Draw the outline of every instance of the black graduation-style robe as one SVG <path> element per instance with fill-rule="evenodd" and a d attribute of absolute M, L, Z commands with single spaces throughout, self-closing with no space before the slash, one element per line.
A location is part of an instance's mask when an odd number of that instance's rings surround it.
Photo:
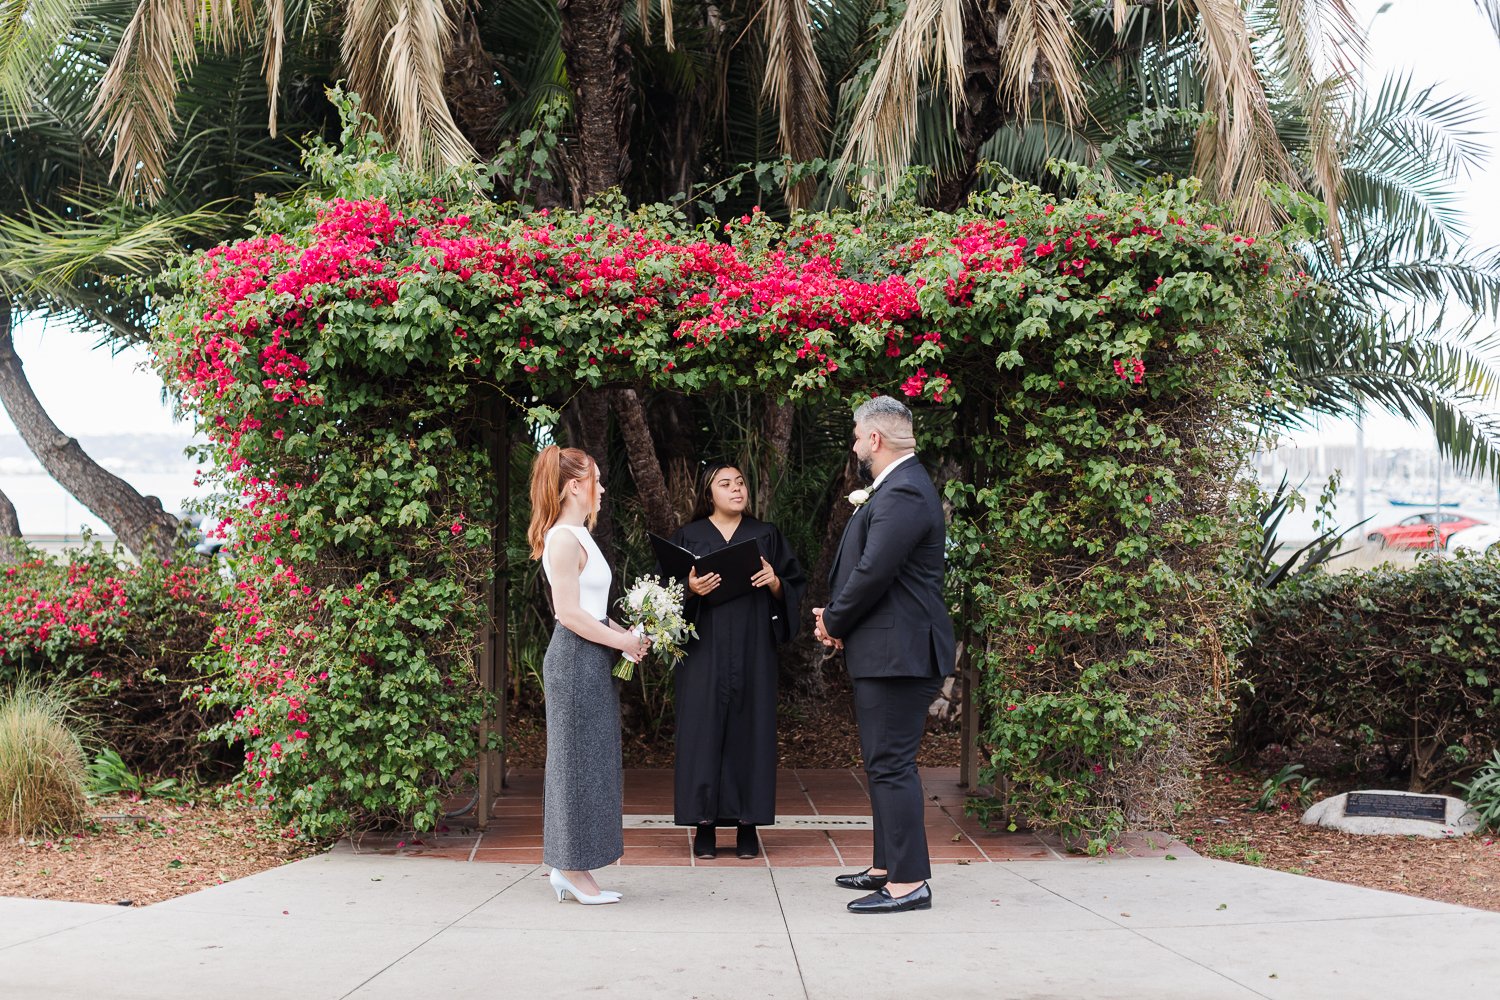
<path fill-rule="evenodd" d="M 806 583 L 804 571 L 781 532 L 773 525 L 744 515 L 733 536 L 727 541 L 709 519 L 693 520 L 670 539 L 699 557 L 752 537 L 782 582 L 782 597 L 773 599 L 768 588 L 754 588 L 751 593 L 715 606 L 686 591 L 685 614 L 696 625 L 698 637 L 685 647 L 686 656 L 675 668 L 676 757 L 675 762 L 675 822 L 680 825 L 707 823 L 768 825 L 774 822 L 777 757 L 776 726 L 778 664 L 776 646 L 794 637 L 800 618 L 800 602 Z"/>

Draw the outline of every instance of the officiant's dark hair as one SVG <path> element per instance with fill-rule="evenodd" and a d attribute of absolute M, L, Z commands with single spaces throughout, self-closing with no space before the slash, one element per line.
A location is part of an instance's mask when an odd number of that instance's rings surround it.
<path fill-rule="evenodd" d="M 712 485 L 715 478 L 725 469 L 733 469 L 743 475 L 743 469 L 736 463 L 719 461 L 706 464 L 699 476 L 693 511 L 689 521 L 696 521 L 709 517 L 713 510 L 712 497 Z M 748 504 L 744 512 L 747 516 L 751 514 Z"/>

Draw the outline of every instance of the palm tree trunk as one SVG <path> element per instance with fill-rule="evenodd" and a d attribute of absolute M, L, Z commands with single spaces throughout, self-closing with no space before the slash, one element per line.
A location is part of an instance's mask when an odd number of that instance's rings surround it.
<path fill-rule="evenodd" d="M 104 469 L 85 454 L 76 440 L 66 435 L 51 420 L 29 384 L 13 344 L 13 310 L 10 301 L 0 298 L 0 401 L 22 437 L 49 475 L 89 510 L 96 514 L 138 558 L 151 549 L 161 556 L 173 552 L 178 522 L 164 511 L 156 497 L 144 497 L 128 483 Z"/>
<path fill-rule="evenodd" d="M 794 426 L 795 408 L 790 402 L 778 403 L 771 395 L 764 398 L 762 417 L 762 430 L 763 440 L 757 452 L 756 486 L 753 510 L 761 517 L 769 517 L 780 480 L 776 473 L 785 466 Z"/>
<path fill-rule="evenodd" d="M 1001 64 L 1001 44 L 1002 26 L 1010 7 L 1009 3 L 1000 4 L 998 11 L 976 0 L 965 3 L 963 20 L 964 78 L 965 101 L 961 104 L 955 125 L 960 153 L 955 169 L 937 178 L 931 197 L 932 206 L 943 211 L 955 211 L 964 205 L 974 182 L 982 147 L 1003 123 L 1004 115 L 998 99 Z"/>
<path fill-rule="evenodd" d="M 671 535 L 677 527 L 677 521 L 659 458 L 652 438 L 642 402 L 634 388 L 612 390 L 611 399 L 626 446 L 631 472 L 650 530 L 665 537 Z"/>
<path fill-rule="evenodd" d="M 623 0 L 558 0 L 561 22 L 561 41 L 567 74 L 574 94 L 574 108 L 582 162 L 583 190 L 578 193 L 585 197 L 602 192 L 620 183 L 630 165 L 629 118 L 629 54 L 623 38 Z"/>

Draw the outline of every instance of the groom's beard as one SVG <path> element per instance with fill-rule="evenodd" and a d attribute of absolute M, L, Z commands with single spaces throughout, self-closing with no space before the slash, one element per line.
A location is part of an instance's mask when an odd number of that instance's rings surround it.
<path fill-rule="evenodd" d="M 862 480 L 867 483 L 873 483 L 874 477 L 871 462 L 871 458 L 857 458 L 857 471 Z"/>

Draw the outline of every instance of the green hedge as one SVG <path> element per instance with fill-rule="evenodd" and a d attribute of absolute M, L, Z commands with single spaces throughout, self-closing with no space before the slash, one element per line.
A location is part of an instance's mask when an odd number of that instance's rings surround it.
<path fill-rule="evenodd" d="M 1249 750 L 1272 742 L 1293 743 L 1320 734 L 1358 751 L 1384 751 L 1395 765 L 1408 769 L 1411 790 L 1435 790 L 1481 763 L 1500 742 L 1500 562 L 1493 558 L 1427 559 L 1410 568 L 1387 566 L 1369 571 L 1299 576 L 1272 593 L 1255 616 L 1251 644 L 1242 657 L 1247 688 L 1237 725 L 1238 742 Z"/>

